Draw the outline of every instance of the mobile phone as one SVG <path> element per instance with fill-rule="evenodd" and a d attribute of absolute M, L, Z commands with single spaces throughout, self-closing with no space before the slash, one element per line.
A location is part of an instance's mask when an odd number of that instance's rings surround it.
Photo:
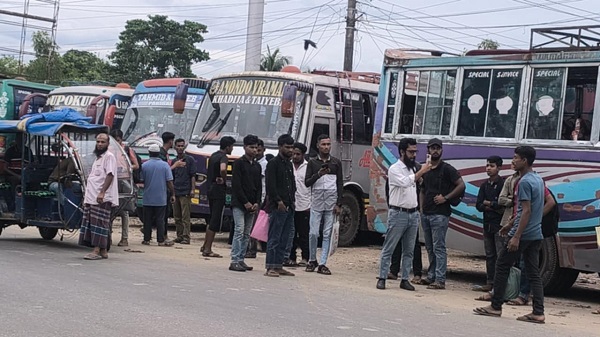
<path fill-rule="evenodd" d="M 430 163 L 431 161 L 431 155 L 429 154 L 427 154 L 426 163 Z"/>
<path fill-rule="evenodd" d="M 329 168 L 328 164 L 327 163 L 323 163 L 325 164 L 322 164 L 321 169 L 324 169 Z"/>

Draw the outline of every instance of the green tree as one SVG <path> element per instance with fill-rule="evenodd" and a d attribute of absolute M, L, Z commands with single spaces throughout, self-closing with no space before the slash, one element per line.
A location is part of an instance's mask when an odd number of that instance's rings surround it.
<path fill-rule="evenodd" d="M 497 41 L 490 39 L 484 39 L 478 44 L 477 48 L 481 50 L 497 50 L 500 46 L 500 45 Z"/>
<path fill-rule="evenodd" d="M 109 76 L 109 64 L 97 56 L 89 52 L 72 49 L 66 52 L 62 57 L 62 62 L 64 66 L 64 71 L 63 78 L 74 81 L 87 82 L 98 80 L 106 80 Z"/>
<path fill-rule="evenodd" d="M 58 51 L 58 47 L 52 40 L 49 34 L 44 31 L 38 31 L 33 33 L 32 40 L 36 58 L 29 62 L 25 71 L 26 76 L 31 80 L 36 81 L 44 81 L 53 84 L 59 84 L 59 83 L 63 77 L 63 66 L 61 57 Z"/>
<path fill-rule="evenodd" d="M 209 53 L 198 48 L 195 45 L 204 41 L 202 34 L 208 32 L 205 25 L 187 20 L 182 23 L 171 20 L 166 16 L 158 15 L 154 16 L 150 15 L 147 20 L 136 19 L 127 21 L 125 28 L 120 34 L 115 53 L 111 53 L 109 58 L 121 76 L 123 81 L 133 84 L 149 78 L 180 77 L 195 77 L 191 69 L 192 63 L 204 61 L 209 59 Z"/>
<path fill-rule="evenodd" d="M 16 76 L 18 73 L 19 67 L 18 60 L 13 57 L 9 56 L 2 56 L 4 57 L 0 57 L 0 74 L 8 76 Z"/>
<path fill-rule="evenodd" d="M 267 53 L 263 54 L 261 58 L 260 70 L 265 71 L 280 71 L 282 68 L 291 63 L 291 58 L 288 56 L 284 56 L 277 47 L 272 53 L 269 46 L 267 44 Z"/>

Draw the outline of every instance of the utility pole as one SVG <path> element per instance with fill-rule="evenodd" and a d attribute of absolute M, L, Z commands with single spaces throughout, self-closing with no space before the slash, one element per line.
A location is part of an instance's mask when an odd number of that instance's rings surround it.
<path fill-rule="evenodd" d="M 343 71 L 352 71 L 353 69 L 354 38 L 356 19 L 356 8 L 357 0 L 348 0 L 348 4 L 346 22 L 345 48 L 344 57 L 344 62 Z"/>
<path fill-rule="evenodd" d="M 248 18 L 246 47 L 245 64 L 245 71 L 255 71 L 260 70 L 262 39 L 262 35 L 264 15 L 264 0 L 249 0 Z"/>

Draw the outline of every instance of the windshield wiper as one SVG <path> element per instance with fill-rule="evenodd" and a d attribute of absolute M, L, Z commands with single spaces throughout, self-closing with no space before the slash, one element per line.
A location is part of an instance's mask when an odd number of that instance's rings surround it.
<path fill-rule="evenodd" d="M 218 120 L 218 122 L 205 132 L 199 142 L 199 146 L 203 146 L 215 137 L 212 135 L 214 131 L 214 136 L 218 136 L 219 134 L 227 123 L 230 116 L 233 111 L 232 107 L 228 112 L 223 118 Z"/>
<path fill-rule="evenodd" d="M 157 130 L 153 130 L 155 131 L 152 131 L 136 138 L 136 139 L 129 144 L 129 146 L 136 146 L 137 142 L 142 139 L 152 134 L 157 132 Z"/>

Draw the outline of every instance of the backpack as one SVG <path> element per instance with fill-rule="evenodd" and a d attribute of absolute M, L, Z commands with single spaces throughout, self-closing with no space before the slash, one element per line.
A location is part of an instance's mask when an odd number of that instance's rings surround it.
<path fill-rule="evenodd" d="M 560 219 L 560 215 L 558 203 L 553 193 L 548 189 L 551 195 L 555 202 L 554 207 L 547 214 L 543 216 L 541 225 L 542 229 L 542 233 L 544 238 L 551 237 L 557 234 L 558 230 L 558 226 Z"/>
<path fill-rule="evenodd" d="M 448 164 L 442 161 L 440 171 L 439 178 L 440 182 L 439 191 L 445 191 L 445 195 L 449 193 L 454 189 L 453 185 L 452 185 L 446 189 L 447 190 L 442 189 L 442 184 L 444 173 L 446 172 L 446 168 Z M 461 193 L 457 196 L 453 198 L 449 199 L 448 200 L 448 201 L 450 205 L 455 207 L 459 205 L 464 197 L 466 188 L 461 191 Z"/>
<path fill-rule="evenodd" d="M 138 152 L 133 151 L 134 155 L 135 156 L 138 163 L 138 169 L 134 169 L 132 173 L 132 177 L 135 184 L 143 182 L 142 181 L 141 176 L 141 172 L 142 158 L 136 153 Z M 127 146 L 125 146 L 125 152 L 129 157 L 130 153 L 131 149 Z"/>

